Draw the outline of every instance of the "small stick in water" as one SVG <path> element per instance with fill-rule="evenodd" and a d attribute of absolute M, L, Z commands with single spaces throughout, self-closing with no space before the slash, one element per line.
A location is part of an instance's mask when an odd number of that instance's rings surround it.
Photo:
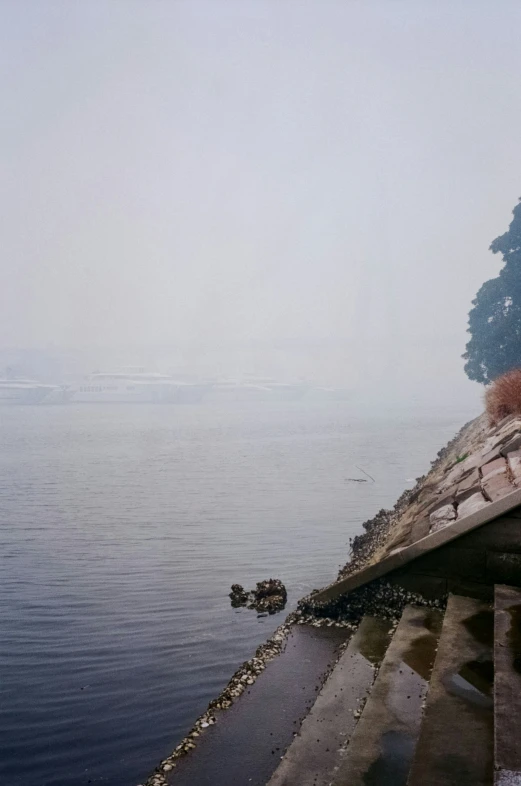
<path fill-rule="evenodd" d="M 368 473 L 364 470 L 356 465 L 355 465 L 357 469 L 359 469 L 364 474 L 371 479 L 374 484 L 376 482 L 374 478 Z"/>

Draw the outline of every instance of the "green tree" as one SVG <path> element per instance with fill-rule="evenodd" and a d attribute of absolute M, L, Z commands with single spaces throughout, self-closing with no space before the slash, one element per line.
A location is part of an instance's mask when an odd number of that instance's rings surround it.
<path fill-rule="evenodd" d="M 468 332 L 471 336 L 463 356 L 466 361 L 465 371 L 469 379 L 487 384 L 500 375 L 516 367 L 521 367 L 521 202 L 513 210 L 513 219 L 507 232 L 494 240 L 489 248 L 494 254 L 501 253 L 505 264 L 497 277 L 485 282 L 472 302 L 473 307 L 470 311 Z"/>

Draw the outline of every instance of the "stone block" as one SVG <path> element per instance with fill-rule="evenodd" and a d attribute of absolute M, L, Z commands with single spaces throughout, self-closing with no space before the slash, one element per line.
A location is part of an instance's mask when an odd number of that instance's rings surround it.
<path fill-rule="evenodd" d="M 514 490 L 514 486 L 510 483 L 506 469 L 501 472 L 497 471 L 491 473 L 482 479 L 482 488 L 484 493 L 491 501 L 495 501 L 508 494 Z"/>
<path fill-rule="evenodd" d="M 465 466 L 466 460 L 463 462 L 459 462 L 447 473 L 438 486 L 438 493 L 444 492 L 460 482 L 472 472 L 475 467 Z"/>
<path fill-rule="evenodd" d="M 457 514 L 458 512 L 458 519 L 461 519 L 472 514 L 485 507 L 489 504 L 480 491 L 466 499 L 458 505 Z"/>
<path fill-rule="evenodd" d="M 507 584 L 515 586 L 521 586 L 521 554 L 508 552 L 491 552 L 487 552 L 487 579 L 490 583 Z"/>
<path fill-rule="evenodd" d="M 504 438 L 504 437 L 521 431 L 521 419 L 516 415 L 509 417 L 505 422 L 504 426 L 500 423 L 497 428 L 498 434 Z"/>
<path fill-rule="evenodd" d="M 458 484 L 457 488 L 456 493 L 458 493 L 472 487 L 473 486 L 480 481 L 480 476 L 479 471 L 476 467 Z"/>
<path fill-rule="evenodd" d="M 472 473 L 459 484 L 456 490 L 455 501 L 459 503 L 481 491 L 479 471 L 476 468 Z"/>
<path fill-rule="evenodd" d="M 456 510 L 453 504 L 448 504 L 439 508 L 430 514 L 429 518 L 430 524 L 430 532 L 436 532 L 449 524 L 456 519 Z"/>
<path fill-rule="evenodd" d="M 466 500 L 478 494 L 482 494 L 481 484 L 480 482 L 466 489 L 463 489 L 457 493 L 455 502 L 459 506 Z"/>
<path fill-rule="evenodd" d="M 498 435 L 496 431 L 492 436 L 488 437 L 483 444 L 479 452 L 481 457 L 484 457 L 496 447 L 498 443 Z"/>
<path fill-rule="evenodd" d="M 509 414 L 511 415 L 507 415 L 498 422 L 495 427 L 492 428 L 492 431 L 495 432 L 501 431 L 504 427 L 516 418 L 516 417 L 517 416 Z"/>
<path fill-rule="evenodd" d="M 490 439 L 491 446 L 500 446 L 504 445 L 509 441 L 514 438 L 517 434 L 521 432 L 521 420 L 517 418 L 512 419 L 503 426 L 497 425 L 496 432 Z"/>
<path fill-rule="evenodd" d="M 521 450 L 516 449 L 507 453 L 507 463 L 513 478 L 516 485 L 521 485 Z"/>
<path fill-rule="evenodd" d="M 500 445 L 490 450 L 483 454 L 479 463 L 479 466 L 482 467 L 487 464 L 493 461 L 501 458 L 501 445 Z"/>
<path fill-rule="evenodd" d="M 464 475 L 476 468 L 480 466 L 481 460 L 481 456 L 479 452 L 476 452 L 469 455 L 464 461 L 460 462 L 455 466 L 459 466 Z"/>
<path fill-rule="evenodd" d="M 455 497 L 457 486 L 453 485 L 448 489 L 432 494 L 422 502 L 420 510 L 423 511 L 431 508 L 431 512 L 438 508 L 442 507 L 448 504 L 453 504 Z"/>
<path fill-rule="evenodd" d="M 399 518 L 391 532 L 409 534 L 414 523 L 420 513 L 416 503 L 415 505 L 407 508 L 403 514 Z M 389 543 L 393 542 L 393 546 L 398 544 L 394 542 L 394 538 L 390 537 Z"/>
<path fill-rule="evenodd" d="M 521 447 L 521 433 L 517 433 L 506 443 L 501 448 L 502 455 L 506 456 L 509 452 L 518 451 Z"/>
<path fill-rule="evenodd" d="M 504 457 L 500 457 L 483 465 L 481 469 L 483 478 L 497 474 L 501 474 L 506 472 L 506 461 Z"/>
<path fill-rule="evenodd" d="M 423 517 L 447 505 L 453 505 L 456 495 L 456 490 L 457 486 L 451 486 L 450 489 L 434 494 L 430 494 L 421 501 L 416 504 L 411 512 L 414 520 L 419 517 Z"/>
<path fill-rule="evenodd" d="M 405 531 L 400 528 L 389 540 L 387 543 L 387 548 L 391 554 L 399 549 L 403 548 L 407 541 L 410 533 L 406 530 Z"/>
<path fill-rule="evenodd" d="M 412 526 L 410 537 L 410 542 L 412 543 L 417 541 L 425 537 L 429 534 L 430 522 L 428 517 L 423 517 L 416 520 Z"/>

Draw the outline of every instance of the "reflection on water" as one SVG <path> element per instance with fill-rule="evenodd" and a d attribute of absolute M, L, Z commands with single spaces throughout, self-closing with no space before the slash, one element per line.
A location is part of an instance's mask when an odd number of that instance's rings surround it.
<path fill-rule="evenodd" d="M 247 611 L 229 608 L 228 591 L 233 582 L 251 586 L 268 575 L 282 578 L 288 589 L 288 610 L 304 594 L 332 579 L 347 555 L 349 538 L 359 533 L 362 521 L 395 501 L 408 479 L 424 472 L 437 451 L 468 418 L 466 414 L 362 417 L 341 402 L 327 408 L 308 404 L 252 405 L 238 409 L 199 406 L 165 409 L 106 406 L 9 409 L 0 413 L 0 552 L 1 556 L 0 609 L 2 644 L 0 655 L 0 782 L 15 786 L 64 786 L 101 783 L 119 786 L 137 782 L 163 757 L 234 671 L 282 620 L 280 615 L 258 618 Z M 346 484 L 357 463 L 377 479 L 375 484 Z"/>

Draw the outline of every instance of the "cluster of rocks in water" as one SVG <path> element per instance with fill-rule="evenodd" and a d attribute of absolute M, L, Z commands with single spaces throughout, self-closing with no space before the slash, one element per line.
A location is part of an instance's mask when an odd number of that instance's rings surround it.
<path fill-rule="evenodd" d="M 260 613 L 264 613 L 273 614 L 280 611 L 285 608 L 287 597 L 287 592 L 283 583 L 278 579 L 274 579 L 270 579 L 257 583 L 256 588 L 248 592 L 239 584 L 233 584 L 229 595 L 232 607 L 236 608 L 245 606 Z"/>

